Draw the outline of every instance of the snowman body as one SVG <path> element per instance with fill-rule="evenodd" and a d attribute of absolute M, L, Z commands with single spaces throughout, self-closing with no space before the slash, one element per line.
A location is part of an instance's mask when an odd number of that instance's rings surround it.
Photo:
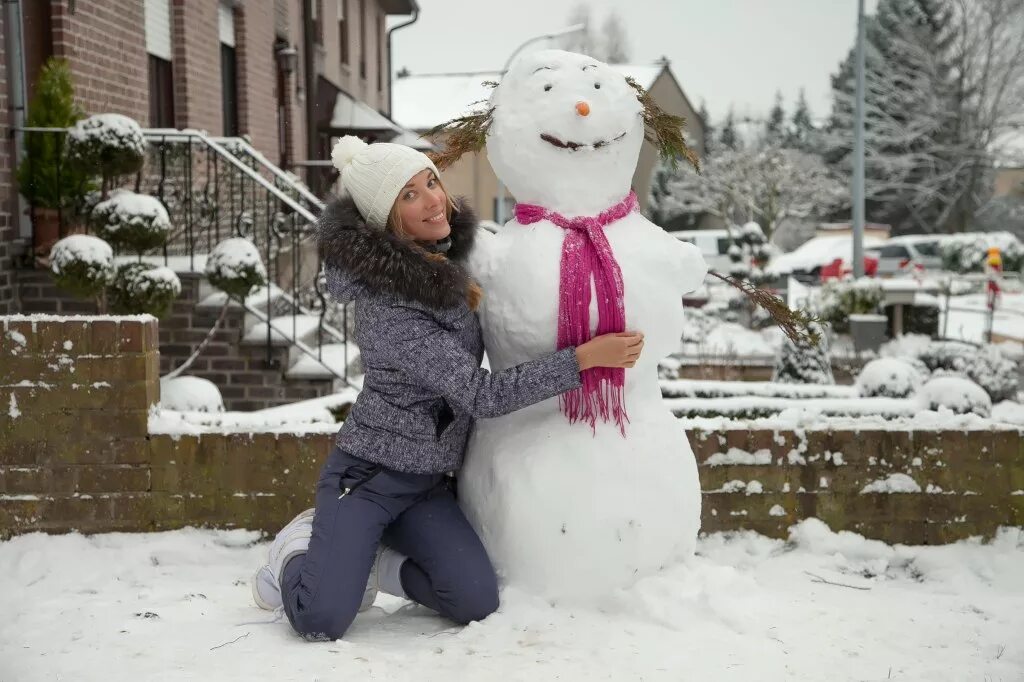
<path fill-rule="evenodd" d="M 477 421 L 460 477 L 460 501 L 504 581 L 556 599 L 591 600 L 692 554 L 700 522 L 700 491 L 695 460 L 682 427 L 662 403 L 657 371 L 658 360 L 678 349 L 683 326 L 682 294 L 699 286 L 707 270 L 700 253 L 634 212 L 603 228 L 623 277 L 626 329 L 645 333 L 645 349 L 635 367 L 625 371 L 624 399 L 629 420 L 624 438 L 615 423 L 569 423 L 556 397 L 505 416 Z M 587 57 L 554 50 L 531 54 L 515 63 L 491 100 L 496 107 L 487 147 L 494 169 L 521 203 L 535 203 L 565 216 L 596 215 L 626 196 L 644 134 L 636 94 L 612 68 Z M 472 273 L 485 291 L 480 316 L 490 367 L 496 372 L 557 350 L 560 268 L 565 231 L 546 219 L 524 226 L 512 220 L 496 235 L 483 239 L 471 259 Z M 599 318 L 593 289 L 589 320 L 593 334 Z"/>

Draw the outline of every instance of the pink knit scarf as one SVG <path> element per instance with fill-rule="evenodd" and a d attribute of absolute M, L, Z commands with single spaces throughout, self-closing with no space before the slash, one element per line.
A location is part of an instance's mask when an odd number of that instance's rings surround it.
<path fill-rule="evenodd" d="M 623 200 L 594 217 L 588 216 L 568 218 L 537 205 L 516 204 L 515 217 L 520 224 L 527 225 L 546 219 L 566 231 L 561 254 L 557 344 L 559 349 L 580 345 L 591 338 L 589 314 L 592 278 L 598 301 L 598 316 L 597 335 L 625 331 L 624 292 L 622 274 L 603 229 L 607 225 L 624 217 L 637 209 L 637 196 L 631 191 Z M 612 418 L 624 436 L 628 418 L 624 403 L 624 369 L 595 367 L 582 372 L 582 387 L 563 394 L 560 398 L 561 408 L 572 424 L 581 419 L 595 429 L 598 416 L 606 423 Z"/>

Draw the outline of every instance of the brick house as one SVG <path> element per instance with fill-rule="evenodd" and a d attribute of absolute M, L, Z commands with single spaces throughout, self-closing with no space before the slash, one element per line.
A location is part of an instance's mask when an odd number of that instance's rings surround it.
<path fill-rule="evenodd" d="M 23 144 L 24 104 L 31 101 L 42 66 L 51 55 L 69 62 L 77 101 L 87 114 L 118 113 L 134 118 L 147 132 L 151 154 L 133 189 L 158 196 L 171 213 L 171 221 L 188 233 L 171 251 L 184 291 L 160 329 L 161 369 L 165 372 L 178 364 L 203 337 L 218 313 L 209 304 L 210 290 L 196 265 L 216 241 L 246 227 L 269 263 L 271 283 L 287 290 L 260 309 L 232 310 L 211 345 L 190 373 L 217 382 L 229 409 L 254 409 L 328 393 L 336 384 L 337 372 L 295 372 L 297 346 L 304 341 L 319 349 L 322 332 L 299 318 L 302 333 L 292 324 L 314 304 L 317 257 L 305 230 L 320 208 L 319 198 L 334 179 L 329 160 L 333 139 L 354 133 L 370 141 L 394 139 L 405 132 L 390 119 L 390 34 L 417 19 L 416 0 L 12 0 L 0 13 L 0 113 L 10 134 L 0 149 L 0 313 L 94 313 L 95 303 L 75 299 L 55 287 L 48 272 L 31 268 L 32 221 L 12 179 L 19 147 Z M 189 137 L 187 182 L 180 177 L 179 211 L 163 193 L 166 171 L 152 160 L 157 131 L 193 130 L 219 149 L 197 147 Z M 208 196 L 221 223 L 198 225 L 194 203 L 211 184 L 211 178 L 223 185 Z M 284 171 L 293 171 L 310 187 L 304 199 L 289 188 L 287 201 L 276 183 L 287 180 Z M 227 141 L 244 135 L 251 146 L 247 162 L 227 158 Z M 275 331 L 286 314 L 289 318 L 287 343 L 254 330 L 254 324 Z M 281 235 L 300 234 L 302 239 L 280 245 Z M 391 15 L 413 17 L 388 28 Z"/>

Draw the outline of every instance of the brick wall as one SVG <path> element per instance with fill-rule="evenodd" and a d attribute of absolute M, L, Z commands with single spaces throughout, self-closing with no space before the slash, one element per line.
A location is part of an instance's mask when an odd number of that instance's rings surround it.
<path fill-rule="evenodd" d="M 277 102 L 276 93 L 277 70 L 273 48 L 275 40 L 275 16 L 274 7 L 270 2 L 241 4 L 235 11 L 236 53 L 238 62 L 239 114 L 240 132 L 252 136 L 252 144 L 269 159 L 276 163 L 279 157 Z"/>
<path fill-rule="evenodd" d="M 76 0 L 74 14 L 70 13 L 67 0 L 51 0 L 54 55 L 69 59 L 76 90 L 76 98 L 88 113 L 114 112 L 124 114 L 144 123 L 148 120 L 148 67 L 145 47 L 144 4 L 141 0 Z"/>
<path fill-rule="evenodd" d="M 242 411 L 256 410 L 327 395 L 332 391 L 331 381 L 287 379 L 283 373 L 288 361 L 287 348 L 274 348 L 271 366 L 267 365 L 265 348 L 258 346 L 247 346 L 240 343 L 245 325 L 245 313 L 239 308 L 232 308 L 211 343 L 195 361 L 186 374 L 212 380 L 221 391 L 227 409 Z M 201 276 L 179 273 L 183 291 L 170 312 L 159 324 L 160 374 L 166 374 L 187 359 L 212 326 L 220 309 L 197 307 L 202 295 L 202 280 Z M 58 288 L 47 271 L 22 270 L 17 273 L 22 312 L 26 314 L 96 315 L 95 303 L 78 299 Z"/>
<path fill-rule="evenodd" d="M 248 434 L 210 434 L 198 436 L 147 434 L 146 407 L 158 398 L 156 327 L 154 321 L 96 320 L 35 321 L 23 317 L 0 318 L 0 405 L 8 418 L 0 423 L 0 538 L 27 531 L 66 531 L 157 530 L 193 525 L 254 528 L 274 532 L 295 513 L 311 505 L 318 469 L 331 448 L 332 435 Z M 837 530 L 849 530 L 886 541 L 914 544 L 947 542 L 975 535 L 991 536 L 999 525 L 1024 525 L 1024 455 L 1018 430 L 943 431 L 737 431 L 689 433 L 703 485 L 703 531 L 749 529 L 784 538 L 791 523 L 815 515 Z M 895 473 L 910 475 L 923 492 L 898 494 L 860 493 L 864 486 Z"/>
<path fill-rule="evenodd" d="M 15 197 L 12 182 L 12 140 L 8 138 L 0 142 L 0 315 L 10 314 L 18 311 L 14 272 L 17 225 L 12 212 L 15 206 Z M 10 111 L 8 92 L 6 43 L 6 14 L 0 18 L 0 112 L 9 117 Z M 2 121 L 6 125 L 12 122 L 9 118 Z"/>
<path fill-rule="evenodd" d="M 211 0 L 200 2 L 189 0 L 172 0 L 172 17 L 173 55 L 176 124 L 179 129 L 189 127 L 207 131 L 213 135 L 220 135 L 223 131 L 222 99 L 218 10 L 218 2 Z"/>
<path fill-rule="evenodd" d="M 146 317 L 97 320 L 69 318 L 34 319 L 14 316 L 0 319 L 0 399 L 4 417 L 0 422 L 0 524 L 8 533 L 12 528 L 31 527 L 43 530 L 131 528 L 133 524 L 112 522 L 127 498 L 101 495 L 111 490 L 123 495 L 150 490 L 147 430 L 148 406 L 159 400 L 155 319 Z"/>

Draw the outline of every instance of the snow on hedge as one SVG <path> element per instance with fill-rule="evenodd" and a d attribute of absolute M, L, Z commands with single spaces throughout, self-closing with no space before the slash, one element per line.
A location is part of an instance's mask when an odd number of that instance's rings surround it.
<path fill-rule="evenodd" d="M 983 417 L 988 417 L 991 412 L 992 406 L 991 400 L 985 390 L 970 380 L 959 376 L 942 376 L 932 379 L 922 386 L 917 395 L 917 400 L 922 409 L 937 410 L 941 407 L 945 408 L 957 414 L 973 413 Z"/>
<path fill-rule="evenodd" d="M 205 267 L 205 273 L 211 284 L 237 298 L 243 298 L 251 294 L 254 289 L 267 284 L 267 271 L 256 245 L 250 240 L 243 238 L 230 238 L 222 241 L 216 245 L 209 255 Z"/>
<path fill-rule="evenodd" d="M 146 150 L 146 141 L 141 127 L 134 119 L 120 114 L 110 113 L 94 115 L 78 121 L 68 134 L 69 138 L 76 143 L 93 144 L 121 148 L 140 155 L 144 154 Z"/>
<path fill-rule="evenodd" d="M 60 240 L 53 245 L 51 252 L 51 269 L 55 274 L 59 274 L 69 265 L 74 262 L 78 262 L 92 265 L 98 268 L 111 268 L 113 263 L 113 252 L 111 246 L 103 240 L 89 235 L 71 235 Z"/>
<path fill-rule="evenodd" d="M 162 202 L 155 196 L 127 191 L 113 192 L 108 199 L 100 202 L 93 208 L 92 215 L 96 222 L 102 224 L 103 230 L 113 237 L 121 230 L 134 229 L 145 229 L 149 231 L 166 233 L 171 230 L 171 223 L 168 212 Z"/>
<path fill-rule="evenodd" d="M 878 397 L 905 398 L 910 396 L 924 383 L 925 377 L 920 370 L 905 360 L 893 358 L 878 358 L 866 364 L 857 379 L 856 384 L 859 395 L 866 397 Z"/>

